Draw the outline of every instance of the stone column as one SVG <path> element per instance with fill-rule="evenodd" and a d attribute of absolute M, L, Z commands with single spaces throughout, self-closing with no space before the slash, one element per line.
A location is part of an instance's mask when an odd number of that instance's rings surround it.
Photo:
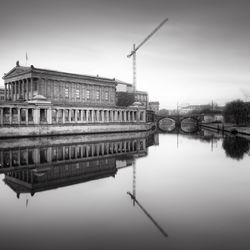
<path fill-rule="evenodd" d="M 34 116 L 33 120 L 34 118 L 34 124 L 40 124 L 40 109 L 34 109 L 33 116 Z"/>
<path fill-rule="evenodd" d="M 88 110 L 86 110 L 86 117 L 85 117 L 87 124 L 88 122 Z"/>
<path fill-rule="evenodd" d="M 136 119 L 138 123 L 140 120 L 140 111 L 138 109 L 136 112 Z"/>
<path fill-rule="evenodd" d="M 104 122 L 104 110 L 99 111 L 101 112 L 102 122 Z"/>
<path fill-rule="evenodd" d="M 96 110 L 96 116 L 98 124 L 100 121 L 99 117 L 100 119 L 100 110 Z"/>
<path fill-rule="evenodd" d="M 3 110 L 4 109 L 0 108 L 0 125 L 4 124 L 3 123 Z M 1 159 L 2 159 L 2 158 L 1 157 Z"/>
<path fill-rule="evenodd" d="M 94 110 L 92 110 L 92 118 L 91 119 L 93 123 L 94 121 Z"/>
<path fill-rule="evenodd" d="M 51 108 L 48 108 L 47 111 L 47 120 L 48 124 L 52 124 L 52 112 Z"/>
<path fill-rule="evenodd" d="M 78 123 L 77 118 L 78 109 L 75 109 L 75 115 L 74 120 L 75 124 L 77 121 Z"/>
<path fill-rule="evenodd" d="M 28 125 L 28 108 L 26 108 L 25 111 L 25 117 L 26 119 L 25 124 Z"/>
<path fill-rule="evenodd" d="M 4 96 L 4 100 L 6 103 L 7 99 L 7 83 L 5 83 L 5 87 Z"/>
<path fill-rule="evenodd" d="M 29 99 L 33 99 L 33 78 L 31 76 L 30 80 L 31 94 L 31 98 Z"/>
<path fill-rule="evenodd" d="M 65 121 L 65 109 L 62 109 L 62 122 L 64 125 Z"/>
<path fill-rule="evenodd" d="M 113 123 L 114 119 L 113 114 L 113 110 L 111 110 L 111 120 Z"/>
<path fill-rule="evenodd" d="M 56 124 L 60 123 L 59 122 L 59 113 L 60 109 L 55 109 L 56 111 Z"/>
<path fill-rule="evenodd" d="M 24 86 L 24 80 L 21 80 L 22 84 L 22 99 L 25 99 Z"/>
<path fill-rule="evenodd" d="M 128 122 L 127 121 L 126 111 L 122 111 L 124 112 L 124 122 Z"/>
<path fill-rule="evenodd" d="M 25 79 L 26 91 L 25 95 L 25 99 L 28 100 L 29 98 L 29 94 L 28 89 L 29 85 L 28 87 L 29 83 L 28 79 Z"/>
<path fill-rule="evenodd" d="M 13 102 L 14 98 L 14 82 L 9 83 L 11 84 L 11 99 Z"/>
<path fill-rule="evenodd" d="M 9 101 L 11 97 L 10 88 L 10 83 L 8 83 L 8 99 Z"/>
<path fill-rule="evenodd" d="M 19 94 L 19 100 L 21 97 L 21 80 L 18 80 L 18 86 L 19 92 L 18 90 Z"/>
<path fill-rule="evenodd" d="M 17 98 L 18 86 L 17 81 L 14 82 L 15 92 L 15 99 L 14 97 L 15 101 L 19 98 Z"/>
<path fill-rule="evenodd" d="M 9 124 L 12 124 L 12 108 L 9 108 L 9 112 L 10 110 L 9 115 Z"/>
<path fill-rule="evenodd" d="M 71 117 L 72 113 L 71 108 L 69 108 L 69 123 L 71 123 Z"/>
<path fill-rule="evenodd" d="M 20 114 L 20 108 L 17 108 L 17 123 L 20 124 L 21 123 Z"/>

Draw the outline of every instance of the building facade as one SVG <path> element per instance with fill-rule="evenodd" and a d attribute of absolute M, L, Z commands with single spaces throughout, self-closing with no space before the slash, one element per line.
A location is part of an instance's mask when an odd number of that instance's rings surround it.
<path fill-rule="evenodd" d="M 159 104 L 160 106 L 159 102 L 149 102 L 148 106 L 149 110 L 151 110 L 155 112 L 157 115 L 159 112 Z"/>
<path fill-rule="evenodd" d="M 16 66 L 8 73 L 3 76 L 5 86 L 4 95 L 4 101 L 0 103 L 0 137 L 37 136 L 53 135 L 72 134 L 98 133 L 128 131 L 143 131 L 151 129 L 154 121 L 150 118 L 151 116 L 146 109 L 146 105 L 137 105 L 126 107 L 120 107 L 116 106 L 116 89 L 117 83 L 115 79 L 74 74 L 32 67 L 21 67 L 17 61 Z M 144 93 L 140 92 L 139 100 L 147 100 Z"/>
<path fill-rule="evenodd" d="M 140 91 L 136 90 L 135 95 L 135 102 L 139 102 L 146 108 L 148 108 L 148 93 L 144 91 Z M 127 83 L 119 80 L 116 80 L 117 84 L 116 89 L 117 92 L 122 92 L 133 93 L 133 88 L 132 84 Z"/>
<path fill-rule="evenodd" d="M 39 95 L 46 97 L 46 99 L 56 104 L 67 104 L 90 106 L 115 106 L 115 101 L 116 83 L 115 79 L 76 74 L 62 72 L 44 69 L 36 68 L 34 66 L 28 67 L 20 66 L 18 61 L 16 65 L 11 71 L 4 75 L 5 93 L 4 100 L 7 102 L 18 102 L 32 100 L 34 96 Z"/>

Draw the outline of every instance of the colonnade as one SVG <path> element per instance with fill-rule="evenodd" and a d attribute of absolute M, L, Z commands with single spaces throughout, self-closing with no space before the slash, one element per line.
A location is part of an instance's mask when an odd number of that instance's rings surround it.
<path fill-rule="evenodd" d="M 121 109 L 111 108 L 107 109 L 95 108 L 80 108 L 68 107 L 42 106 L 38 106 L 40 107 L 30 105 L 26 106 L 2 105 L 0 108 L 0 126 L 9 125 L 28 125 L 37 124 L 35 125 L 44 124 L 59 124 L 82 123 L 112 123 L 116 122 L 123 123 L 146 123 L 146 109 Z"/>
<path fill-rule="evenodd" d="M 104 142 L 100 142 L 88 144 L 62 145 L 50 147 L 32 148 L 22 148 L 10 150 L 0 150 L 0 165 L 4 168 L 26 166 L 37 166 L 41 164 L 49 164 L 59 162 L 64 162 L 68 164 L 70 162 L 77 162 L 82 159 L 93 159 L 106 160 L 102 157 L 124 154 L 131 153 L 146 152 L 146 138 L 140 139 L 130 139 L 118 141 Z"/>
<path fill-rule="evenodd" d="M 36 83 L 33 78 L 28 78 L 24 79 L 8 82 L 5 83 L 5 101 L 15 101 L 20 99 L 24 99 L 27 100 L 32 99 L 33 96 L 35 91 L 37 91 L 37 87 Z"/>

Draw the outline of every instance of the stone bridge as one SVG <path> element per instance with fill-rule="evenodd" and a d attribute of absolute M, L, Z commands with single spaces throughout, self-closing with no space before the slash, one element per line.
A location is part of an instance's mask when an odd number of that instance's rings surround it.
<path fill-rule="evenodd" d="M 197 130 L 203 118 L 203 116 L 201 115 L 166 115 L 164 116 L 156 115 L 156 119 L 157 127 L 164 132 L 169 132 L 173 131 L 177 129 L 179 130 L 183 130 L 182 127 L 182 125 L 191 125 Z M 182 131 L 185 132 L 187 131 Z"/>

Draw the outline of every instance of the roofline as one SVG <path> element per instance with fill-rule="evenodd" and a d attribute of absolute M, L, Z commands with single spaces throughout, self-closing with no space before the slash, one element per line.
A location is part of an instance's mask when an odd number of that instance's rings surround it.
<path fill-rule="evenodd" d="M 18 68 L 21 68 L 26 70 L 28 71 L 22 72 L 19 74 L 17 75 L 20 75 L 28 73 L 32 73 L 32 72 L 36 73 L 41 73 L 45 72 L 53 74 L 59 74 L 63 75 L 68 76 L 79 78 L 84 78 L 100 81 L 106 81 L 117 85 L 117 81 L 113 78 L 100 77 L 97 75 L 98 76 L 88 75 L 84 75 L 76 73 L 70 73 L 62 71 L 53 70 L 40 68 L 37 68 L 32 65 L 30 67 L 18 66 L 16 66 L 3 76 L 2 79 L 5 80 L 7 75 L 11 73 L 14 70 Z"/>

